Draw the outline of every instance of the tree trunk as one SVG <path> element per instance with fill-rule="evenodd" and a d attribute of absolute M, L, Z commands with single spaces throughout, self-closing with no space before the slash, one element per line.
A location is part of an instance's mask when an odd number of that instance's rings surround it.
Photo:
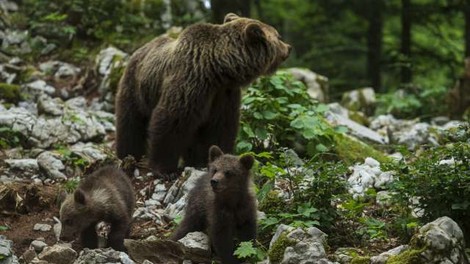
<path fill-rule="evenodd" d="M 248 17 L 250 16 L 250 12 L 251 0 L 211 0 L 212 19 L 214 23 L 223 23 L 224 18 L 227 13 L 234 13 L 240 16 Z"/>
<path fill-rule="evenodd" d="M 368 25 L 367 40 L 368 51 L 367 58 L 367 71 L 370 82 L 373 88 L 379 91 L 383 92 L 381 88 L 381 62 L 382 48 L 383 26 L 383 14 L 384 2 L 381 0 L 373 0 L 369 2 L 370 5 L 367 14 Z"/>
<path fill-rule="evenodd" d="M 402 28 L 401 37 L 401 53 L 403 57 L 402 61 L 403 65 L 401 67 L 401 79 L 402 83 L 409 83 L 412 81 L 411 62 L 411 0 L 402 0 L 402 7 L 401 24 Z"/>
<path fill-rule="evenodd" d="M 465 58 L 470 57 L 470 0 L 466 0 L 464 8 L 465 26 Z"/>

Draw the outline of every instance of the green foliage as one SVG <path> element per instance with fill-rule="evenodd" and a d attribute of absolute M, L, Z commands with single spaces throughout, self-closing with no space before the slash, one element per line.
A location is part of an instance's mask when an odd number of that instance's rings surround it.
<path fill-rule="evenodd" d="M 429 87 L 425 88 L 410 85 L 406 92 L 403 90 L 398 90 L 396 91 L 378 95 L 378 106 L 376 110 L 376 114 L 385 114 L 390 113 L 399 118 L 410 118 L 418 116 L 423 116 L 427 117 L 445 114 L 446 108 L 445 109 L 446 104 L 445 100 L 447 91 L 447 88 L 441 85 L 435 85 L 429 84 Z M 426 83 L 424 80 L 422 83 Z"/>
<path fill-rule="evenodd" d="M 0 231 L 5 231 L 9 230 L 9 227 L 7 226 L 0 225 Z"/>
<path fill-rule="evenodd" d="M 12 103 L 16 103 L 20 100 L 21 100 L 20 86 L 19 85 L 4 83 L 0 83 L 0 98 L 1 98 L 7 102 Z"/>
<path fill-rule="evenodd" d="M 266 256 L 266 252 L 260 248 L 253 245 L 253 242 L 249 241 L 244 241 L 246 242 L 241 242 L 235 251 L 234 254 L 236 256 L 240 259 L 242 259 L 246 262 L 252 263 L 256 263 L 263 260 Z"/>
<path fill-rule="evenodd" d="M 362 217 L 364 218 L 360 218 L 360 223 L 364 225 L 357 231 L 359 235 L 363 236 L 367 236 L 368 239 L 386 239 L 387 235 L 385 229 L 386 225 L 385 222 L 379 220 L 374 218 L 368 217 Z"/>
<path fill-rule="evenodd" d="M 239 152 L 244 152 L 252 150 L 259 151 L 265 149 L 266 144 L 268 150 L 272 150 L 278 146 L 288 146 L 293 147 L 301 145 L 305 145 L 308 154 L 312 155 L 318 152 L 323 152 L 327 150 L 332 141 L 332 137 L 336 132 L 331 126 L 327 124 L 322 115 L 327 109 L 326 105 L 315 103 L 310 99 L 305 87 L 301 82 L 293 80 L 291 76 L 285 72 L 280 71 L 271 77 L 263 77 L 259 79 L 251 86 L 248 89 L 242 100 L 243 107 L 241 121 L 241 127 L 238 139 L 237 148 Z"/>
<path fill-rule="evenodd" d="M 130 39 L 133 36 L 144 36 L 148 33 L 162 30 L 159 18 L 164 10 L 163 0 L 152 0 L 148 1 L 132 0 L 118 1 L 110 0 L 73 0 L 69 1 L 55 0 L 25 0 L 23 5 L 29 7 L 24 11 L 29 18 L 29 26 L 34 33 L 46 36 L 52 39 L 56 39 L 58 43 L 62 42 L 64 39 L 69 41 L 76 36 L 84 37 L 90 39 L 100 40 L 120 45 L 130 44 Z"/>
<path fill-rule="evenodd" d="M 270 230 L 277 225 L 281 223 L 301 227 L 307 227 L 319 225 L 329 227 L 337 216 L 334 200 L 340 195 L 346 192 L 346 183 L 343 177 L 347 170 L 346 166 L 341 162 L 324 161 L 313 159 L 302 165 L 298 164 L 302 161 L 293 158 L 291 150 L 284 150 L 272 156 L 263 154 L 263 158 L 258 157 L 260 163 L 255 170 L 257 183 L 261 186 L 258 196 L 260 206 L 267 214 L 267 218 L 261 221 L 260 225 L 262 229 Z M 272 192 L 273 184 L 274 181 L 279 182 L 284 182 L 289 196 L 287 200 L 278 196 L 277 191 Z"/>
<path fill-rule="evenodd" d="M 284 252 L 287 247 L 295 245 L 295 243 L 293 240 L 289 239 L 285 233 L 284 233 L 279 236 L 279 237 L 271 247 L 268 252 L 268 256 L 271 263 L 279 263 L 283 260 Z"/>
<path fill-rule="evenodd" d="M 390 113 L 397 117 L 401 118 L 408 117 L 416 115 L 415 114 L 422 105 L 418 98 L 414 95 L 409 95 L 405 94 L 402 90 L 396 92 L 392 92 L 385 94 L 378 95 L 377 99 L 378 101 L 378 105 L 376 110 L 376 114 L 385 114 Z"/>
<path fill-rule="evenodd" d="M 77 188 L 80 182 L 79 178 L 69 178 L 63 183 L 63 187 L 66 192 L 69 193 L 73 193 Z"/>
<path fill-rule="evenodd" d="M 19 132 L 9 127 L 1 126 L 0 127 L 0 149 L 5 149 L 17 147 L 25 144 L 26 140 L 23 135 Z"/>
<path fill-rule="evenodd" d="M 470 202 L 469 198 L 470 192 L 470 144 L 466 143 L 455 143 L 444 146 L 436 147 L 425 152 L 408 164 L 403 162 L 396 165 L 390 164 L 398 174 L 399 180 L 393 184 L 393 189 L 399 202 L 408 206 L 418 207 L 423 210 L 422 221 L 431 221 L 441 216 L 448 216 L 455 220 L 462 228 L 466 234 L 470 234 L 470 226 L 467 220 L 469 216 Z M 444 159 L 448 160 L 453 159 L 455 164 L 439 164 Z M 418 198 L 419 205 L 413 204 L 412 198 Z"/>
<path fill-rule="evenodd" d="M 55 151 L 61 155 L 65 161 L 67 165 L 71 166 L 75 168 L 80 168 L 82 169 L 89 165 L 88 161 L 82 157 L 72 152 L 67 146 L 61 145 L 57 145 L 53 147 L 55 147 Z"/>

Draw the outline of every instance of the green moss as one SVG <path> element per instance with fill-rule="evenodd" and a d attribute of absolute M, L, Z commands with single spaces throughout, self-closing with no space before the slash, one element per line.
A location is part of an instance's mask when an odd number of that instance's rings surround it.
<path fill-rule="evenodd" d="M 350 263 L 353 264 L 369 264 L 370 262 L 370 257 L 366 256 L 357 256 L 359 257 L 354 257 L 351 261 Z"/>
<path fill-rule="evenodd" d="M 355 111 L 350 111 L 348 116 L 349 116 L 350 119 L 356 122 L 365 126 L 368 126 L 370 122 L 369 121 L 365 115 L 361 112 Z"/>
<path fill-rule="evenodd" d="M 295 243 L 293 240 L 289 239 L 285 233 L 284 233 L 279 236 L 279 237 L 269 250 L 268 252 L 268 256 L 271 263 L 279 263 L 282 261 L 284 254 L 285 250 L 287 247 L 295 245 Z"/>
<path fill-rule="evenodd" d="M 7 102 L 14 103 L 18 102 L 21 98 L 20 90 L 20 86 L 15 84 L 0 83 L 0 98 L 2 98 L 6 100 Z"/>
<path fill-rule="evenodd" d="M 271 213 L 275 213 L 284 212 L 286 203 L 285 202 L 280 196 L 279 198 L 279 192 L 274 190 L 273 190 L 269 192 L 268 192 L 265 197 L 261 202 L 259 205 L 259 209 L 264 212 L 269 214 Z"/>
<path fill-rule="evenodd" d="M 387 261 L 386 264 L 424 264 L 424 263 L 421 259 L 420 254 L 424 251 L 424 247 L 423 249 L 410 249 L 403 252 L 395 256 L 390 257 Z"/>
<path fill-rule="evenodd" d="M 382 163 L 386 163 L 392 161 L 385 154 L 364 143 L 353 138 L 347 135 L 339 134 L 334 136 L 335 146 L 335 150 L 341 160 L 345 161 L 347 163 L 363 162 L 366 157 L 371 157 Z"/>

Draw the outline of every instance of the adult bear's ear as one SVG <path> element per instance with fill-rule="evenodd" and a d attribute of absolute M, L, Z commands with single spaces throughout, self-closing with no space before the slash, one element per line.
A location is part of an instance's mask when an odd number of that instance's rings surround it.
<path fill-rule="evenodd" d="M 210 147 L 209 152 L 209 162 L 212 162 L 224 154 L 221 149 L 217 146 L 214 145 Z"/>
<path fill-rule="evenodd" d="M 230 22 L 239 18 L 239 16 L 233 13 L 230 13 L 226 14 L 226 15 L 224 19 L 224 23 L 226 23 Z"/>
<path fill-rule="evenodd" d="M 86 205 L 87 201 L 86 194 L 80 189 L 76 189 L 74 193 L 74 201 L 79 204 L 84 205 Z"/>
<path fill-rule="evenodd" d="M 245 39 L 250 42 L 264 39 L 265 37 L 264 31 L 263 30 L 259 24 L 255 23 L 251 23 L 247 25 L 244 30 Z"/>
<path fill-rule="evenodd" d="M 247 155 L 242 155 L 239 160 L 239 161 L 243 166 L 245 169 L 250 170 L 252 167 L 254 163 L 254 157 L 252 155 L 246 154 Z"/>

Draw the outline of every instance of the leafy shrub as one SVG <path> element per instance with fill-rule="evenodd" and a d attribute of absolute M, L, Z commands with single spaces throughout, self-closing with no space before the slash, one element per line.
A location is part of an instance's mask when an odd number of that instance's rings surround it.
<path fill-rule="evenodd" d="M 422 105 L 419 99 L 415 95 L 411 94 L 405 94 L 403 90 L 399 90 L 397 91 L 378 95 L 377 99 L 378 101 L 376 112 L 376 114 L 385 114 L 390 113 L 397 117 L 406 117 L 415 116 L 418 110 Z"/>
<path fill-rule="evenodd" d="M 322 161 L 313 159 L 304 164 L 292 157 L 289 152 L 284 150 L 278 153 L 274 157 L 265 153 L 258 155 L 258 159 L 262 161 L 255 170 L 257 183 L 261 188 L 258 192 L 258 199 L 260 203 L 260 209 L 267 213 L 267 218 L 261 221 L 261 228 L 269 230 L 281 223 L 300 227 L 321 226 L 326 227 L 330 226 L 337 216 L 335 205 L 335 199 L 340 195 L 346 192 L 346 182 L 343 176 L 347 170 L 346 166 L 342 163 L 330 161 Z M 277 192 L 273 190 L 274 182 L 283 182 L 288 196 L 280 198 Z"/>
<path fill-rule="evenodd" d="M 331 126 L 327 124 L 322 115 L 327 109 L 326 105 L 313 102 L 310 98 L 303 83 L 293 80 L 291 76 L 287 73 L 279 70 L 278 73 L 270 77 L 263 77 L 258 80 L 248 88 L 242 100 L 242 105 L 241 128 L 239 134 L 237 148 L 239 152 L 253 151 L 258 152 L 265 150 L 272 150 L 279 146 L 284 146 L 295 148 L 297 152 L 302 152 L 302 146 L 307 146 L 307 153 L 311 155 L 319 151 L 325 151 L 332 142 L 332 137 L 336 132 Z"/>
<path fill-rule="evenodd" d="M 466 234 L 470 235 L 470 225 L 467 220 L 470 215 L 470 151 L 470 145 L 467 143 L 457 143 L 444 146 L 436 147 L 425 152 L 415 160 L 408 164 L 402 162 L 397 165 L 392 166 L 398 173 L 399 180 L 394 183 L 393 188 L 397 194 L 396 197 L 403 205 L 420 208 L 422 213 L 421 219 L 426 222 L 434 220 L 441 216 L 448 216 L 455 220 L 463 229 Z M 441 160 L 448 160 L 451 164 L 444 164 Z M 418 205 L 413 203 L 413 198 L 419 201 Z"/>
<path fill-rule="evenodd" d="M 378 94 L 378 106 L 376 110 L 376 114 L 383 114 L 390 113 L 397 117 L 404 118 L 408 118 L 418 116 L 422 116 L 426 117 L 444 114 L 446 110 L 445 97 L 446 99 L 447 88 L 443 86 L 427 84 L 426 88 L 411 85 L 406 88 L 406 92 L 402 90 L 393 91 L 385 94 Z"/>
<path fill-rule="evenodd" d="M 0 126 L 0 150 L 3 149 L 7 149 L 16 147 L 21 146 L 25 146 L 27 141 L 27 139 L 19 132 L 9 127 L 4 126 Z"/>
<path fill-rule="evenodd" d="M 164 9 L 163 0 L 140 1 L 128 0 L 124 1 L 104 0 L 74 0 L 70 1 L 54 0 L 25 0 L 23 6 L 28 7 L 24 11 L 29 20 L 29 25 L 35 33 L 49 37 L 70 38 L 76 35 L 99 40 L 129 41 L 128 37 L 138 34 L 142 36 L 144 32 L 161 29 L 160 25 L 152 22 L 159 20 Z"/>
<path fill-rule="evenodd" d="M 256 263 L 263 260 L 266 256 L 266 252 L 261 248 L 259 247 L 255 247 L 251 241 L 244 241 L 246 242 L 241 242 L 237 248 L 234 253 L 234 255 L 241 259 L 245 260 L 245 262 L 252 263 Z"/>

